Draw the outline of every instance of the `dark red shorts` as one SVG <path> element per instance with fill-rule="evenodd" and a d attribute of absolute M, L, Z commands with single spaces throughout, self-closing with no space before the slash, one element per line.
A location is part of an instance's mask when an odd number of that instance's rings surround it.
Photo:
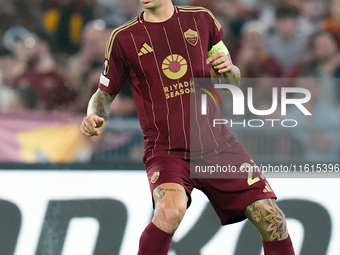
<path fill-rule="evenodd" d="M 185 189 L 189 197 L 188 207 L 190 205 L 191 199 L 190 195 L 194 187 L 201 190 L 208 198 L 220 219 L 222 225 L 234 223 L 245 219 L 244 210 L 256 200 L 271 198 L 276 198 L 275 194 L 272 190 L 267 181 L 258 171 L 249 174 L 249 170 L 256 165 L 247 152 L 238 142 L 234 141 L 231 146 L 221 153 L 198 160 L 190 160 L 190 162 L 173 155 L 161 155 L 150 158 L 146 161 L 147 174 L 151 192 L 159 185 L 165 183 L 176 183 L 182 185 Z M 198 178 L 193 171 L 196 165 L 202 167 L 203 165 L 207 166 L 220 167 L 219 171 L 230 169 L 230 172 L 226 171 L 214 178 L 214 173 L 205 173 Z M 236 168 L 237 173 L 233 172 Z M 244 169 L 249 166 L 248 170 Z"/>

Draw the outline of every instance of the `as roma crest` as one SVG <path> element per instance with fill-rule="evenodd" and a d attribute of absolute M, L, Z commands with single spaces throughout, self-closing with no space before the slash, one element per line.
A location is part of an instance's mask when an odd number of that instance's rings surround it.
<path fill-rule="evenodd" d="M 156 172 L 154 172 L 150 180 L 151 180 L 151 183 L 156 183 L 160 175 L 160 172 L 158 171 Z"/>
<path fill-rule="evenodd" d="M 197 44 L 198 40 L 198 32 L 191 29 L 188 29 L 184 34 L 185 39 L 192 45 L 195 46 Z"/>

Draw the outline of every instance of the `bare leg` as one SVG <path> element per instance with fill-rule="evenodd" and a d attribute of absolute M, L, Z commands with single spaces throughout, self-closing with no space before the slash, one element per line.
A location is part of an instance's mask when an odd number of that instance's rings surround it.
<path fill-rule="evenodd" d="M 154 216 L 151 223 L 146 228 L 141 236 L 138 255 L 166 255 L 169 249 L 172 236 L 178 227 L 186 211 L 187 203 L 188 199 L 185 190 L 181 185 L 173 183 L 164 183 L 153 190 L 153 197 L 155 204 L 155 209 Z"/>
<path fill-rule="evenodd" d="M 286 219 L 284 214 L 280 208 L 279 209 L 274 199 L 266 199 L 260 200 L 254 202 L 254 203 L 247 207 L 245 214 L 248 219 L 255 225 L 262 237 L 266 241 L 277 241 L 285 239 L 288 237 L 288 233 L 286 223 Z"/>
<path fill-rule="evenodd" d="M 153 197 L 155 204 L 155 209 L 154 216 L 152 222 L 159 228 L 165 232 L 170 233 L 174 233 L 178 227 L 186 211 L 187 205 L 187 201 L 188 199 L 185 190 L 181 185 L 173 183 L 166 183 L 157 187 L 153 192 Z"/>
<path fill-rule="evenodd" d="M 246 208 L 245 215 L 255 226 L 257 228 L 263 239 L 263 244 L 265 255 L 294 255 L 293 247 L 288 233 L 285 215 L 282 211 L 277 205 L 275 199 L 265 199 L 256 201 L 252 204 Z"/>

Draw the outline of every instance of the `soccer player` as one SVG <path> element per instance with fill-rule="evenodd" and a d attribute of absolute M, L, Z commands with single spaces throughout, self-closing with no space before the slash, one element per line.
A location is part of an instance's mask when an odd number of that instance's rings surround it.
<path fill-rule="evenodd" d="M 285 214 L 276 206 L 275 195 L 264 177 L 247 173 L 241 178 L 191 178 L 190 173 L 190 164 L 202 164 L 202 159 L 226 165 L 231 164 L 239 170 L 255 164 L 246 151 L 235 139 L 225 125 L 216 131 L 211 129 L 207 121 L 198 120 L 191 123 L 189 119 L 196 115 L 189 112 L 194 110 L 190 105 L 190 97 L 198 92 L 191 81 L 193 77 L 211 78 L 211 68 L 218 76 L 227 78 L 231 84 L 239 85 L 240 70 L 233 65 L 228 51 L 222 41 L 223 33 L 220 25 L 208 9 L 197 7 L 184 7 L 174 6 L 171 0 L 139 0 L 145 11 L 129 22 L 115 29 L 107 43 L 104 66 L 100 79 L 99 88 L 90 100 L 87 113 L 80 126 L 82 133 L 88 136 L 96 136 L 100 133 L 99 129 L 109 117 L 111 103 L 124 84 L 126 79 L 130 79 L 145 143 L 145 154 L 143 159 L 146 165 L 147 173 L 155 209 L 153 219 L 141 235 L 138 255 L 164 255 L 168 252 L 173 234 L 179 225 L 191 200 L 190 194 L 193 188 L 198 188 L 206 194 L 219 217 L 222 225 L 238 222 L 247 218 L 255 225 L 262 237 L 265 255 L 290 255 L 295 253 L 286 227 Z M 192 148 L 198 149 L 193 154 Z"/>

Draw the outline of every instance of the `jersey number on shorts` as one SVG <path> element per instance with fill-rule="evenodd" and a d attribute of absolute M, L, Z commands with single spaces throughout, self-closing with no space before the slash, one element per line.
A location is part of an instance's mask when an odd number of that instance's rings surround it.
<path fill-rule="evenodd" d="M 248 177 L 247 182 L 249 186 L 250 186 L 260 181 L 260 177 L 264 179 L 264 177 L 262 174 L 259 178 L 258 176 L 254 178 L 253 177 L 253 173 L 256 172 L 260 172 L 259 168 L 258 167 L 252 159 L 250 161 L 255 165 L 252 165 L 248 163 L 243 163 L 240 167 L 241 172 L 246 171 L 248 172 Z"/>

